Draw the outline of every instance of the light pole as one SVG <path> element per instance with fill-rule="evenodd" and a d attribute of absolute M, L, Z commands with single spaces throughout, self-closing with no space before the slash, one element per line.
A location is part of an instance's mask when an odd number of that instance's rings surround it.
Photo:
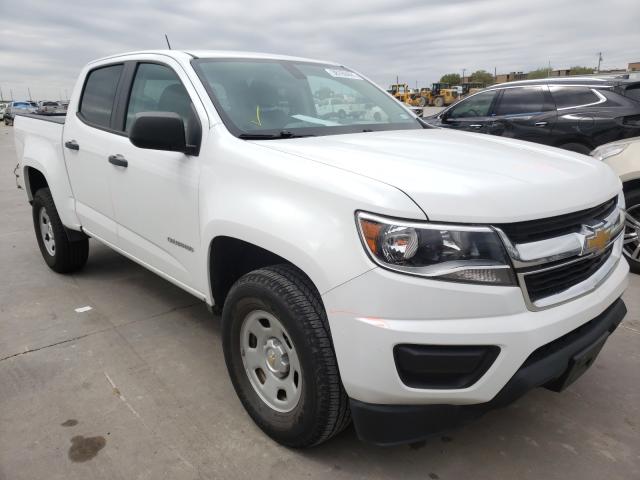
<path fill-rule="evenodd" d="M 462 76 L 461 83 L 464 83 L 466 69 L 464 67 L 462 70 Z"/>
<path fill-rule="evenodd" d="M 597 71 L 599 74 L 601 65 L 602 59 L 602 52 L 599 52 L 598 55 L 598 64 Z"/>

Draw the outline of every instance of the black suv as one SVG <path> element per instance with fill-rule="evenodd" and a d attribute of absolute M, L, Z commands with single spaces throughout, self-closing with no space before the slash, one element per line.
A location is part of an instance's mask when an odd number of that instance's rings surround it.
<path fill-rule="evenodd" d="M 640 80 L 633 81 L 626 76 L 609 78 L 581 77 L 553 78 L 512 82 L 491 86 L 458 102 L 436 115 L 424 119 L 429 125 L 497 135 L 535 142 L 558 147 L 586 154 L 602 144 L 629 137 L 640 136 Z"/>

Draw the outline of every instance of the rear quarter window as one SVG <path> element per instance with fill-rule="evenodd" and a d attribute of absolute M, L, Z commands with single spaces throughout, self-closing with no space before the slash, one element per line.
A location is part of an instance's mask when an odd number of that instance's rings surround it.
<path fill-rule="evenodd" d="M 589 87 L 563 87 L 553 86 L 550 87 L 551 93 L 558 109 L 582 106 L 596 103 L 600 101 L 600 98 Z"/>
<path fill-rule="evenodd" d="M 86 80 L 79 111 L 83 119 L 92 124 L 103 127 L 109 127 L 113 108 L 116 91 L 123 67 L 123 64 L 99 68 L 91 71 Z"/>

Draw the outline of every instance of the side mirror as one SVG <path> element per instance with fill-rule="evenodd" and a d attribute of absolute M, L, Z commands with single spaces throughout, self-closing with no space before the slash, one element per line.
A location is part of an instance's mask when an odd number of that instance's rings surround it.
<path fill-rule="evenodd" d="M 173 112 L 142 112 L 135 115 L 133 123 L 130 130 L 129 137 L 132 144 L 140 148 L 189 153 L 185 136 L 185 129 L 183 119 L 177 114 Z"/>

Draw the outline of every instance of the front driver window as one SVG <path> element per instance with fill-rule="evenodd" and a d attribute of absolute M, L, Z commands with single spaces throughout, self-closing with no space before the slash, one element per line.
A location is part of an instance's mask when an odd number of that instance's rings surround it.
<path fill-rule="evenodd" d="M 483 117 L 490 115 L 490 109 L 497 92 L 496 90 L 489 90 L 491 91 L 481 92 L 462 101 L 450 109 L 447 115 L 447 118 L 458 119 L 462 118 Z"/>
<path fill-rule="evenodd" d="M 197 120 L 190 98 L 185 88 L 173 70 L 165 65 L 143 63 L 138 66 L 132 88 L 126 118 L 126 131 L 130 131 L 135 115 L 141 112 L 173 112 L 181 116 L 184 121 L 188 143 L 190 132 L 195 128 L 191 128 Z"/>

